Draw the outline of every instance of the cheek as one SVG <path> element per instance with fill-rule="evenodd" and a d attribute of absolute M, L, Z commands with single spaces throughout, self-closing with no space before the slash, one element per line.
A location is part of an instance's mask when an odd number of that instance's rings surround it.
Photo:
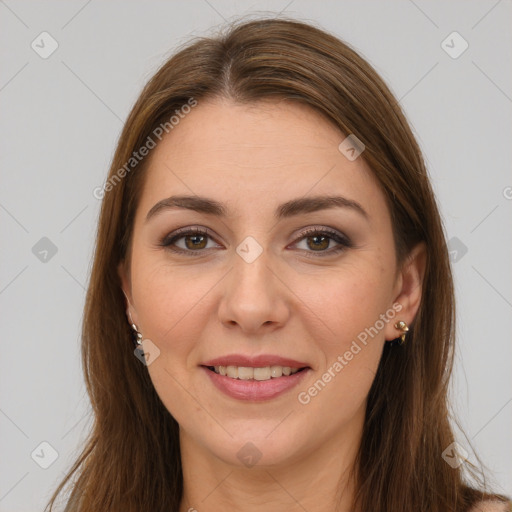
<path fill-rule="evenodd" d="M 323 280 L 322 288 L 310 286 L 304 288 L 302 292 L 307 299 L 308 306 L 322 322 L 322 329 L 316 339 L 319 351 L 323 356 L 319 370 L 320 381 L 317 386 L 318 394 L 323 396 L 316 401 L 316 407 L 331 401 L 337 402 L 342 399 L 344 406 L 337 412 L 342 415 L 352 412 L 363 402 L 373 381 L 382 352 L 385 336 L 384 326 L 393 319 L 391 317 L 395 312 L 389 308 L 389 287 L 390 279 L 381 265 L 347 267 L 329 279 Z M 313 397 L 317 391 L 311 390 Z"/>
<path fill-rule="evenodd" d="M 383 283 L 367 273 L 364 278 L 346 273 L 343 278 L 327 285 L 322 301 L 319 294 L 309 304 L 328 327 L 322 331 L 325 335 L 316 337 L 317 348 L 323 359 L 312 382 L 298 390 L 297 399 L 308 418 L 325 418 L 328 411 L 333 432 L 340 424 L 347 424 L 364 408 L 366 399 L 376 374 L 384 343 L 384 322 L 381 317 L 389 307 L 385 300 L 385 295 L 382 291 Z"/>
<path fill-rule="evenodd" d="M 172 267 L 161 263 L 152 265 L 147 261 L 140 260 L 138 267 L 134 265 L 134 273 L 137 277 L 132 282 L 134 298 L 137 302 L 136 309 L 143 331 L 144 338 L 150 339 L 159 349 L 159 354 L 148 367 L 150 377 L 156 391 L 165 406 L 180 425 L 187 425 L 192 429 L 191 418 L 201 417 L 201 422 L 212 429 L 216 426 L 207 422 L 212 421 L 205 412 L 200 402 L 190 398 L 202 395 L 191 386 L 190 376 L 195 367 L 195 351 L 204 334 L 208 320 L 208 314 L 206 310 L 208 289 L 212 288 L 216 281 L 208 277 L 207 273 L 200 279 L 189 269 Z"/>
<path fill-rule="evenodd" d="M 333 342 L 328 343 L 321 347 L 327 358 L 326 367 L 330 367 L 336 362 L 342 362 L 343 372 L 337 365 L 338 373 L 343 374 L 343 378 L 339 379 L 340 385 L 347 376 L 346 386 L 357 388 L 354 384 L 361 378 L 365 380 L 374 374 L 380 357 L 384 340 L 384 324 L 380 317 L 386 310 L 386 306 L 375 291 L 375 283 L 360 280 L 356 283 L 345 283 L 339 286 L 338 292 L 332 295 L 333 299 L 331 304 L 325 304 L 324 313 L 331 321 L 331 330 L 337 335 Z"/>
<path fill-rule="evenodd" d="M 215 279 L 206 273 L 200 279 L 194 269 L 176 268 L 160 263 L 152 265 L 147 261 L 141 260 L 134 266 L 133 293 L 137 314 L 144 337 L 153 340 L 161 350 L 175 357 L 181 357 L 194 346 L 194 342 L 201 338 L 208 316 L 204 310 L 206 304 L 205 297 L 215 284 Z"/>
<path fill-rule="evenodd" d="M 346 266 L 346 267 L 321 279 L 304 280 L 298 288 L 297 293 L 310 310 L 322 321 L 324 336 L 327 342 L 325 351 L 331 355 L 333 351 L 341 350 L 361 333 L 375 324 L 383 313 L 389 308 L 390 286 L 390 278 L 383 269 L 382 265 L 360 265 Z"/>

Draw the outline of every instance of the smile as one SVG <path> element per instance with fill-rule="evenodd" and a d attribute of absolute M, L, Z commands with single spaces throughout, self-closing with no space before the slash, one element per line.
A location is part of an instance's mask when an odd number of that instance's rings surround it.
<path fill-rule="evenodd" d="M 281 366 L 277 365 L 260 367 L 234 366 L 220 366 L 209 366 L 208 369 L 220 375 L 228 377 L 232 379 L 265 381 L 267 380 L 290 376 L 306 368 L 301 368 L 286 366 Z"/>
<path fill-rule="evenodd" d="M 199 367 L 204 373 L 208 380 L 222 394 L 238 401 L 253 402 L 260 402 L 274 399 L 289 392 L 303 381 L 312 370 L 310 367 L 294 367 L 273 365 L 257 367 L 226 365 L 203 365 Z"/>

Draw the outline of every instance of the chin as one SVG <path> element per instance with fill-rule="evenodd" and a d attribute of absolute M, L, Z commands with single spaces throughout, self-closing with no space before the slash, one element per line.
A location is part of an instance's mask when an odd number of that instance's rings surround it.
<path fill-rule="evenodd" d="M 278 433 L 277 430 L 268 436 L 269 429 L 256 427 L 251 429 L 246 429 L 243 435 L 224 436 L 220 439 L 204 439 L 202 444 L 209 448 L 215 456 L 227 464 L 239 467 L 256 468 L 269 467 L 289 464 L 299 456 L 301 442 L 288 430 Z"/>

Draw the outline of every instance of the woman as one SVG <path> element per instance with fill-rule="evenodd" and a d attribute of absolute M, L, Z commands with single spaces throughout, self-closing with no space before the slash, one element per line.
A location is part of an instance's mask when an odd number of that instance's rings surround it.
<path fill-rule="evenodd" d="M 310 25 L 291 20 L 271 19 L 239 23 L 222 36 L 196 40 L 167 61 L 144 88 L 124 127 L 106 184 L 94 193 L 103 200 L 83 327 L 83 361 L 86 381 L 95 416 L 94 428 L 83 452 L 51 500 L 49 508 L 72 475 L 77 474 L 66 511 L 160 511 L 281 510 L 387 512 L 410 511 L 507 511 L 506 497 L 486 493 L 463 448 L 455 442 L 448 415 L 447 388 L 452 365 L 454 336 L 454 291 L 442 224 L 420 151 L 396 99 L 370 65 L 340 40 Z"/>

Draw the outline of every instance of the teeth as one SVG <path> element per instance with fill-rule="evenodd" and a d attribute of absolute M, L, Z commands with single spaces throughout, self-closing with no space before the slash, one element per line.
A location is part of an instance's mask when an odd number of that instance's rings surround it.
<path fill-rule="evenodd" d="M 270 367 L 271 377 L 275 378 L 280 377 L 281 377 L 283 373 L 283 367 L 279 366 L 272 366 Z"/>
<path fill-rule="evenodd" d="M 227 366 L 226 368 L 227 372 L 227 376 L 233 378 L 238 378 L 238 367 L 232 366 Z"/>
<path fill-rule="evenodd" d="M 271 368 L 267 366 L 268 367 L 260 368 L 254 368 L 253 371 L 253 375 L 254 379 L 260 381 L 265 380 L 269 380 L 271 377 Z"/>
<path fill-rule="evenodd" d="M 224 366 L 214 366 L 215 373 L 235 379 L 246 380 L 255 380 L 262 381 L 269 380 L 272 378 L 279 378 L 279 377 L 292 375 L 298 372 L 299 368 L 284 367 L 275 365 L 274 366 L 270 366 L 254 368 L 250 367 Z"/>
<path fill-rule="evenodd" d="M 249 367 L 238 367 L 238 378 L 242 380 L 248 380 L 254 378 L 254 369 Z"/>

